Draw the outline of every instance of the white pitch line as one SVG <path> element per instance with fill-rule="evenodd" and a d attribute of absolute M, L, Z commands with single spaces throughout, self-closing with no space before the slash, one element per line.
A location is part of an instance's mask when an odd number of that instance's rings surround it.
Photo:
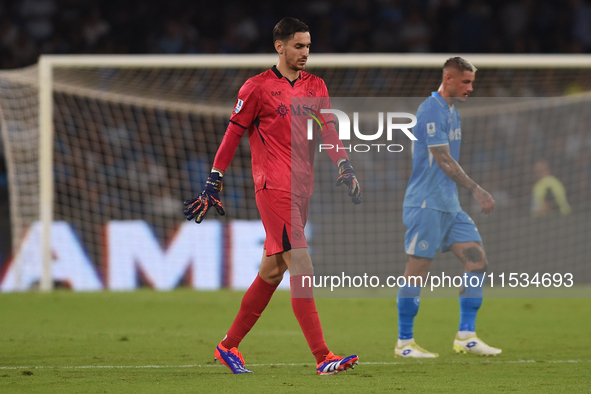
<path fill-rule="evenodd" d="M 0 366 L 0 370 L 38 369 L 156 369 L 179 368 L 197 368 L 220 367 L 223 365 L 217 364 L 208 364 L 204 365 L 194 364 L 189 364 L 185 365 L 141 365 L 137 366 L 127 365 L 122 365 L 118 366 L 114 365 L 77 366 Z M 591 360 L 484 360 L 482 361 L 467 361 L 425 362 L 421 361 L 399 362 L 360 362 L 360 365 L 409 365 L 424 364 L 428 365 L 447 364 L 500 364 L 543 363 L 557 364 L 560 363 L 590 363 Z M 272 366 L 312 366 L 316 364 L 308 363 L 268 363 L 266 364 L 246 364 L 250 367 L 253 366 L 257 367 Z"/>

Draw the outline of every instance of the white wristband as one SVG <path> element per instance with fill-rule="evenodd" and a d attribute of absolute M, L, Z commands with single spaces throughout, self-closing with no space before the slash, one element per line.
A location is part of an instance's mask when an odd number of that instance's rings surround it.
<path fill-rule="evenodd" d="M 347 161 L 347 158 L 340 158 L 337 162 L 337 166 L 339 166 L 345 161 Z"/>

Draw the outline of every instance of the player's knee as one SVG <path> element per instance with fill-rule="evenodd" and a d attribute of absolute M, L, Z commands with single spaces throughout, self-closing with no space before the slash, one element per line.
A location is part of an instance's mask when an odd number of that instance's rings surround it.
<path fill-rule="evenodd" d="M 484 251 L 482 247 L 478 246 L 472 246 L 465 248 L 462 252 L 465 261 L 472 264 L 481 264 L 483 267 L 486 262 L 486 256 Z"/>
<path fill-rule="evenodd" d="M 282 280 L 287 267 L 283 265 L 276 265 L 278 266 L 268 267 L 269 266 L 263 268 L 259 271 L 259 275 L 262 279 L 271 284 L 278 285 Z"/>
<path fill-rule="evenodd" d="M 280 284 L 283 278 L 284 274 L 285 273 L 277 271 L 269 272 L 268 272 L 264 274 L 259 273 L 262 279 L 268 283 L 275 285 L 276 285 Z"/>

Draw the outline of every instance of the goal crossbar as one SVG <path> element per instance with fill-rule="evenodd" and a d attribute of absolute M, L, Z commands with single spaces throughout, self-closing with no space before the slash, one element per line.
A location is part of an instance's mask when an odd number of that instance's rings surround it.
<path fill-rule="evenodd" d="M 334 68 L 359 67 L 410 67 L 437 68 L 442 66 L 445 59 L 454 56 L 463 56 L 481 68 L 585 68 L 591 66 L 591 55 L 587 54 L 565 55 L 558 55 L 534 54 L 530 55 L 514 54 L 492 55 L 484 54 L 325 54 L 312 54 L 308 62 L 309 67 L 330 67 Z M 40 68 L 47 67 L 109 67 L 152 68 L 157 67 L 180 68 L 197 68 L 234 67 L 240 68 L 251 67 L 266 67 L 276 62 L 277 54 L 220 54 L 218 55 L 41 55 L 39 62 Z"/>

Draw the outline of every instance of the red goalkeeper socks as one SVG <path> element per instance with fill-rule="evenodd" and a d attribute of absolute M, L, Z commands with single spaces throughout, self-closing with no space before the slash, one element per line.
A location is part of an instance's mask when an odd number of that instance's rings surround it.
<path fill-rule="evenodd" d="M 239 311 L 225 338 L 221 344 L 228 349 L 238 346 L 242 340 L 255 324 L 268 304 L 278 285 L 271 284 L 265 281 L 258 275 L 257 276 L 243 297 Z"/>
<path fill-rule="evenodd" d="M 313 296 L 312 286 L 307 283 L 304 286 L 302 281 L 303 275 L 290 276 L 291 295 L 292 294 L 291 302 L 294 313 L 298 321 L 309 346 L 318 363 L 323 362 L 330 351 L 326 346 L 320 321 Z M 309 297 L 298 297 L 306 294 Z"/>

